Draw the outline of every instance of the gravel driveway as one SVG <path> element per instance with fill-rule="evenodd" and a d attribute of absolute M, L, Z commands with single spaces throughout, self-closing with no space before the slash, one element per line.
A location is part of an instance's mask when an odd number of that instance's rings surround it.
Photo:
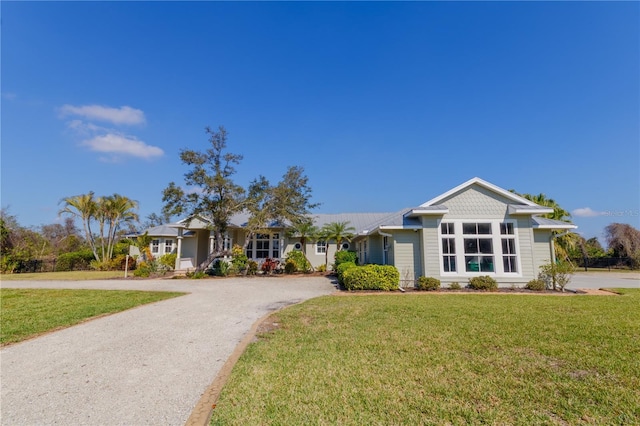
<path fill-rule="evenodd" d="M 3 282 L 2 287 L 122 289 L 185 291 L 188 295 L 139 307 L 123 312 L 94 320 L 5 348 L 0 351 L 1 399 L 0 423 L 4 425 L 43 425 L 48 424 L 71 425 L 183 425 L 202 394 L 211 383 L 233 350 L 256 321 L 270 311 L 314 297 L 331 293 L 336 289 L 330 280 L 321 277 L 283 278 L 269 277 L 210 280 L 185 280 L 49 282 Z"/>

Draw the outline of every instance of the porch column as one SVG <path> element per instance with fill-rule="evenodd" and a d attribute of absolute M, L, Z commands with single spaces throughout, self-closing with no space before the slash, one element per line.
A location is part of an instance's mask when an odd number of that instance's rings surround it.
<path fill-rule="evenodd" d="M 209 255 L 214 252 L 215 239 L 215 235 L 213 231 L 210 231 L 209 240 L 209 248 L 208 255 Z"/>
<path fill-rule="evenodd" d="M 177 245 L 177 256 L 176 258 L 174 270 L 179 270 L 181 265 L 180 264 L 182 253 L 182 246 L 183 232 L 182 228 L 178 228 Z"/>

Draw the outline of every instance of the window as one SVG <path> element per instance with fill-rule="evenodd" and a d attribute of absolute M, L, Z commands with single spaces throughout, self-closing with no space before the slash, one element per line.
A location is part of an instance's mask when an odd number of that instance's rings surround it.
<path fill-rule="evenodd" d="M 442 241 L 443 265 L 444 272 L 456 272 L 456 265 L 455 238 L 443 238 Z"/>
<path fill-rule="evenodd" d="M 280 258 L 280 243 L 279 234 L 275 232 L 272 236 L 272 246 L 271 244 L 272 253 L 271 257 L 274 258 Z"/>
<path fill-rule="evenodd" d="M 325 254 L 327 250 L 327 245 L 326 241 L 317 241 L 316 246 L 316 254 Z"/>
<path fill-rule="evenodd" d="M 350 246 L 351 245 L 347 242 L 343 243 L 342 242 L 341 249 L 342 250 L 349 250 Z"/>
<path fill-rule="evenodd" d="M 154 239 L 153 241 L 152 239 L 152 244 L 151 249 L 152 253 L 159 253 L 159 246 L 160 242 L 159 239 Z"/>
<path fill-rule="evenodd" d="M 441 260 L 441 273 L 453 273 L 484 274 L 488 273 L 505 274 L 515 274 L 519 272 L 518 246 L 515 223 L 497 220 L 488 220 L 484 222 L 442 222 L 439 229 Z"/>
<path fill-rule="evenodd" d="M 166 239 L 165 242 L 165 246 L 164 253 L 166 254 L 170 254 L 173 250 L 173 240 L 171 239 Z"/>
<path fill-rule="evenodd" d="M 298 242 L 294 244 L 294 250 L 296 250 L 300 251 L 302 247 L 302 244 Z"/>
<path fill-rule="evenodd" d="M 517 264 L 516 245 L 514 233 L 513 223 L 501 223 L 500 226 L 501 241 L 502 245 L 503 263 L 503 268 L 505 273 L 518 273 Z"/>
<path fill-rule="evenodd" d="M 270 257 L 269 252 L 269 248 L 270 236 L 267 234 L 256 234 L 255 238 L 256 242 L 255 258 L 261 259 Z"/>

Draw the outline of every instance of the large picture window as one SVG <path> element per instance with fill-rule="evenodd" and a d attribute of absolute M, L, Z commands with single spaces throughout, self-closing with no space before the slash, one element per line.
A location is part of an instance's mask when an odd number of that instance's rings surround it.
<path fill-rule="evenodd" d="M 513 222 L 486 221 L 482 222 L 468 222 L 456 221 L 454 222 L 441 222 L 440 227 L 440 241 L 441 267 L 442 273 L 485 273 L 510 274 L 519 272 L 518 253 L 515 226 Z"/>
<path fill-rule="evenodd" d="M 280 241 L 278 233 L 270 234 L 257 233 L 248 243 L 246 251 L 246 256 L 252 259 L 280 258 Z"/>

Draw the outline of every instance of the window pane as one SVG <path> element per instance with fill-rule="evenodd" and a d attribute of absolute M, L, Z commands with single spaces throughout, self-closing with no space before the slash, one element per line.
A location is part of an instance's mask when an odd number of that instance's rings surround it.
<path fill-rule="evenodd" d="M 479 223 L 478 226 L 478 234 L 484 234 L 482 235 L 491 234 L 491 224 L 489 223 Z"/>
<path fill-rule="evenodd" d="M 464 249 L 465 253 L 479 253 L 478 243 L 478 239 L 464 239 Z"/>
<path fill-rule="evenodd" d="M 478 241 L 479 245 L 480 253 L 491 254 L 493 253 L 492 244 L 492 240 L 490 239 L 479 239 Z"/>
<path fill-rule="evenodd" d="M 504 256 L 503 259 L 504 272 L 508 272 L 513 273 L 517 272 L 517 266 L 516 257 L 512 256 Z"/>
<path fill-rule="evenodd" d="M 502 242 L 502 250 L 503 254 L 516 254 L 515 241 L 514 239 L 503 239 Z"/>
<path fill-rule="evenodd" d="M 464 223 L 463 226 L 463 234 L 477 234 L 477 230 L 476 225 L 475 223 Z"/>
<path fill-rule="evenodd" d="M 494 268 L 493 257 L 491 256 L 484 256 L 480 258 L 480 270 L 483 272 L 494 272 Z"/>
<path fill-rule="evenodd" d="M 467 272 L 476 272 L 480 271 L 479 257 L 475 256 L 466 256 L 465 259 L 465 267 Z"/>
<path fill-rule="evenodd" d="M 513 223 L 501 223 L 500 226 L 500 231 L 502 235 L 513 235 L 514 233 Z"/>

